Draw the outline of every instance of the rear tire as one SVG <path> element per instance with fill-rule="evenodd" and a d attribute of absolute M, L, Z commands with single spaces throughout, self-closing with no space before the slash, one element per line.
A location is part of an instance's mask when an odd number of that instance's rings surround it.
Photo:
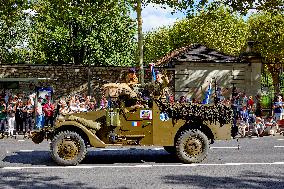
<path fill-rule="evenodd" d="M 71 131 L 62 131 L 55 135 L 56 136 L 52 139 L 51 146 L 51 156 L 52 158 L 57 164 L 66 166 L 77 165 L 84 159 L 87 152 L 86 144 L 85 143 L 83 139 L 78 133 Z"/>
<path fill-rule="evenodd" d="M 204 133 L 199 130 L 186 130 L 182 132 L 181 132 L 176 142 L 176 153 L 178 158 L 185 163 L 198 163 L 203 161 L 206 157 L 208 153 L 209 149 L 209 142 L 207 137 Z"/>

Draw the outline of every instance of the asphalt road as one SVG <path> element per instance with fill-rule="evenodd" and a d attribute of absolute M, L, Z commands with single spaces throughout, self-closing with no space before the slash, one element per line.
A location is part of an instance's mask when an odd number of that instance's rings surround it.
<path fill-rule="evenodd" d="M 284 188 L 284 136 L 274 136 L 276 137 L 247 138 L 236 140 L 215 142 L 211 147 L 210 151 L 206 160 L 200 164 L 182 164 L 174 157 L 170 155 L 160 147 L 141 147 L 137 149 L 125 148 L 90 149 L 86 158 L 79 166 L 71 167 L 61 167 L 53 163 L 48 151 L 50 143 L 46 142 L 38 145 L 34 144 L 29 140 L 15 139 L 8 139 L 0 140 L 0 188 L 92 188 L 151 188 L 155 189 L 164 188 L 238 188 L 274 188 Z"/>

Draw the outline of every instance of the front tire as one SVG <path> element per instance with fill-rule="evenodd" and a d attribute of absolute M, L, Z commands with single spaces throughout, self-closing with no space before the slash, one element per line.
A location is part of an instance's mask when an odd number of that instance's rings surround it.
<path fill-rule="evenodd" d="M 56 134 L 51 143 L 51 156 L 52 158 L 57 164 L 66 166 L 77 165 L 84 159 L 87 152 L 86 144 L 85 143 L 83 139 L 78 133 L 71 131 L 63 131 Z"/>
<path fill-rule="evenodd" d="M 206 157 L 208 153 L 209 149 L 209 142 L 207 137 L 204 133 L 199 130 L 186 130 L 182 132 L 181 132 L 177 140 L 176 145 L 176 149 L 177 157 L 182 161 L 185 163 L 198 163 L 203 161 Z"/>

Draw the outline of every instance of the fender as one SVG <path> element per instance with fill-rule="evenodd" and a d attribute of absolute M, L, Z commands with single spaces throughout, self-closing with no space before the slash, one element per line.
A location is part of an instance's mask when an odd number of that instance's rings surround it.
<path fill-rule="evenodd" d="M 221 126 L 219 123 L 213 124 L 212 123 L 210 124 L 209 122 L 205 122 L 205 126 L 206 124 L 210 130 L 211 129 L 212 132 L 214 136 L 215 141 L 216 140 L 227 140 L 231 139 L 231 132 L 232 124 L 228 123 L 230 124 L 225 124 Z"/>
<path fill-rule="evenodd" d="M 66 126 L 66 127 L 71 126 L 76 127 L 83 131 L 87 136 L 91 145 L 91 146 L 95 147 L 102 148 L 106 147 L 106 144 L 102 141 L 93 133 L 88 129 L 81 124 L 75 121 L 65 121 L 63 122 L 57 122 L 56 127 L 55 125 L 55 129 L 59 129 Z"/>

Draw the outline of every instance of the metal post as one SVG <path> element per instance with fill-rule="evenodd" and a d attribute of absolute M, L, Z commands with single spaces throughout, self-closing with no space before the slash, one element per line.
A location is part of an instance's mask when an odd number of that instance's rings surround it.
<path fill-rule="evenodd" d="M 88 64 L 88 96 L 91 96 L 92 95 L 91 82 L 91 75 L 90 62 Z"/>
<path fill-rule="evenodd" d="M 136 10 L 137 14 L 138 28 L 138 43 L 139 59 L 140 75 L 140 83 L 143 84 L 144 84 L 144 75 L 143 58 L 143 41 L 142 24 L 142 2 L 141 0 L 137 0 L 137 5 Z"/>
<path fill-rule="evenodd" d="M 272 90 L 271 90 L 269 85 L 270 97 L 270 115 L 273 115 L 273 101 Z"/>

